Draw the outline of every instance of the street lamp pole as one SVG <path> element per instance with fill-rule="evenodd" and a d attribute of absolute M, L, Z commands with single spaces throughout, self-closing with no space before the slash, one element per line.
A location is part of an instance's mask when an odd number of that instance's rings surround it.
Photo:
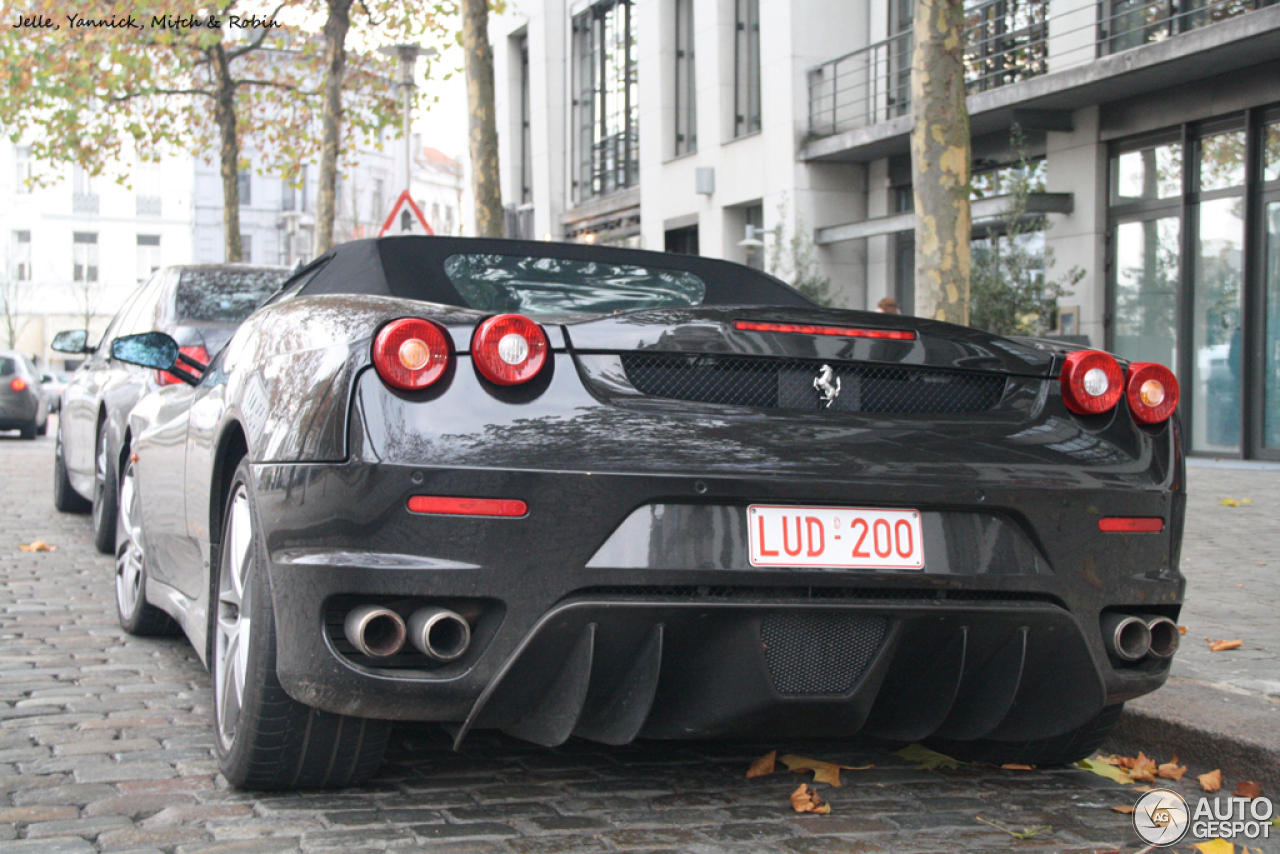
<path fill-rule="evenodd" d="M 400 63 L 399 68 L 400 76 L 399 83 L 403 96 L 403 121 L 404 149 L 403 188 L 410 191 L 412 154 L 411 126 L 412 122 L 412 100 L 417 59 L 420 56 L 433 57 L 439 54 L 435 48 L 422 48 L 416 44 L 400 44 L 379 48 L 379 52 L 385 55 L 398 58 Z"/>

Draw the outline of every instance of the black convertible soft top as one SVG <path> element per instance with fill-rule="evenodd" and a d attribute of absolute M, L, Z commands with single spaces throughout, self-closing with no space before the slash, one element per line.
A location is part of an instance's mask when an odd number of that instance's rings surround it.
<path fill-rule="evenodd" d="M 357 240 L 339 245 L 299 272 L 281 290 L 299 295 L 356 294 L 391 296 L 461 307 L 472 306 L 446 274 L 446 262 L 458 256 L 490 255 L 521 259 L 549 259 L 640 268 L 658 273 L 691 274 L 706 285 L 700 305 L 757 305 L 811 307 L 815 304 L 775 277 L 736 263 L 696 256 L 580 244 L 476 238 L 407 236 Z"/>

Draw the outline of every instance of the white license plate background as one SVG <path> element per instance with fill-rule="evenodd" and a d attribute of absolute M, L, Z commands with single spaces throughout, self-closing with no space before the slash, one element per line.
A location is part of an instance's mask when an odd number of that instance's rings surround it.
<path fill-rule="evenodd" d="M 858 508 L 751 505 L 748 509 L 751 566 L 799 566 L 889 569 L 922 569 L 924 564 L 921 520 L 919 511 Z"/>

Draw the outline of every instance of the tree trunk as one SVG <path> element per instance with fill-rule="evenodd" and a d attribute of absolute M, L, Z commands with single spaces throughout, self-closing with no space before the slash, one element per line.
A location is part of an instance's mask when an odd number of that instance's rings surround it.
<path fill-rule="evenodd" d="M 963 64 L 963 0 L 918 0 L 914 23 L 915 44 L 912 73 L 913 132 L 911 142 L 913 184 L 916 216 L 915 241 L 916 315 L 962 324 L 968 324 L 971 221 L 969 192 L 970 138 Z"/>
<path fill-rule="evenodd" d="M 346 60 L 345 41 L 350 25 L 350 11 L 352 0 L 328 0 L 328 16 L 324 27 L 325 41 L 325 65 L 323 121 L 314 254 L 318 256 L 332 247 L 336 212 L 337 165 L 343 116 L 342 95 Z"/>
<path fill-rule="evenodd" d="M 469 142 L 477 237 L 504 237 L 504 221 L 499 176 L 498 140 L 496 124 L 493 67 L 493 56 L 487 32 L 488 0 L 462 0 L 462 30 L 469 113 L 470 111 Z"/>
<path fill-rule="evenodd" d="M 241 259 L 241 243 L 239 210 L 238 177 L 240 153 L 237 132 L 237 118 L 235 110 L 236 85 L 232 77 L 226 52 L 222 44 L 216 44 L 208 53 L 214 76 L 214 115 L 220 138 L 220 171 L 224 200 L 223 218 L 224 226 L 224 254 L 226 263 L 239 263 Z"/>

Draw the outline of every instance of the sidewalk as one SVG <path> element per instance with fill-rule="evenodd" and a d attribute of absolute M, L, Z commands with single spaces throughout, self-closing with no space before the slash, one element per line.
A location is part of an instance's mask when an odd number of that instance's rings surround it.
<path fill-rule="evenodd" d="M 1232 779 L 1257 779 L 1271 795 L 1280 790 L 1280 465 L 1256 465 L 1195 459 L 1188 462 L 1188 506 L 1181 567 L 1187 578 L 1186 602 L 1178 622 L 1187 628 L 1168 684 L 1157 692 L 1130 702 L 1112 740 L 1116 748 L 1164 753 L 1177 752 L 1182 760 L 1220 768 Z M 1211 653 L 1205 638 L 1244 641 L 1241 649 Z M 1223 506 L 1224 499 L 1252 499 L 1251 505 Z"/>

